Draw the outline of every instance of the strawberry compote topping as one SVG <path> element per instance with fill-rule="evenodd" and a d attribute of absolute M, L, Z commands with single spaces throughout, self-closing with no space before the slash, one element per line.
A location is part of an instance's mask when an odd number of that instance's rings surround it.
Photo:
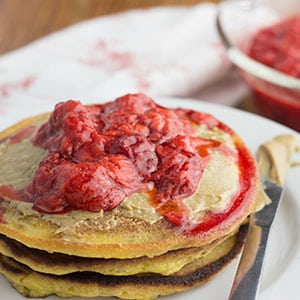
<path fill-rule="evenodd" d="M 49 121 L 40 128 L 34 139 L 34 143 L 49 150 L 49 154 L 41 163 L 31 184 L 27 190 L 34 202 L 34 207 L 41 211 L 50 213 L 61 212 L 71 209 L 82 209 L 91 211 L 110 210 L 117 206 L 127 197 L 137 192 L 157 190 L 157 197 L 161 201 L 186 197 L 195 192 L 202 173 L 208 160 L 201 158 L 196 149 L 203 141 L 196 137 L 192 125 L 175 110 L 171 110 L 158 106 L 149 98 L 143 95 L 128 95 L 103 105 L 83 106 L 80 102 L 71 100 L 57 105 L 50 117 Z"/>
<path fill-rule="evenodd" d="M 83 106 L 80 102 L 71 100 L 57 104 L 48 121 L 40 127 L 32 142 L 48 150 L 48 155 L 41 162 L 31 183 L 25 189 L 27 200 L 32 201 L 34 209 L 44 213 L 61 213 L 76 209 L 91 211 L 112 210 L 127 197 L 135 193 L 144 192 L 149 194 L 152 206 L 171 223 L 185 228 L 190 232 L 206 231 L 228 217 L 236 211 L 242 210 L 243 204 L 252 195 L 256 171 L 254 159 L 233 131 L 210 115 L 190 110 L 164 108 L 156 104 L 147 96 L 140 94 L 131 94 L 116 99 L 115 101 L 97 105 Z M 211 158 L 210 151 L 219 151 L 235 160 L 241 171 L 239 192 L 232 200 L 232 206 L 223 213 L 212 214 L 208 213 L 209 219 L 196 225 L 182 199 L 195 193 L 202 175 Z M 197 137 L 194 126 L 203 124 L 208 128 L 218 128 L 231 136 L 236 145 L 236 152 L 230 149 L 222 143 L 216 140 Z"/>

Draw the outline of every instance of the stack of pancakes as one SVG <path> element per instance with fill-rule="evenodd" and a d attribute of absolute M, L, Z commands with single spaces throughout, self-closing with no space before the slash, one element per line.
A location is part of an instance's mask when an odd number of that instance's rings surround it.
<path fill-rule="evenodd" d="M 199 285 L 210 279 L 239 253 L 245 238 L 247 218 L 257 207 L 258 176 L 256 171 L 252 174 L 253 178 L 249 178 L 253 186 L 253 191 L 237 213 L 217 226 L 195 234 L 187 233 L 182 228 L 171 223 L 159 214 L 150 204 L 148 193 L 138 193 L 131 196 L 113 210 L 94 212 L 75 210 L 60 214 L 49 214 L 35 211 L 30 202 L 16 200 L 18 196 L 15 191 L 19 191 L 30 183 L 41 160 L 48 151 L 31 143 L 33 133 L 27 134 L 22 139 L 18 138 L 25 129 L 37 127 L 48 119 L 48 114 L 25 120 L 0 134 L 0 197 L 1 201 L 0 228 L 0 271 L 19 292 L 27 297 L 42 297 L 54 294 L 62 297 L 81 296 L 85 297 L 104 296 L 114 296 L 126 299 L 154 299 L 161 295 L 165 295 L 186 290 Z M 207 183 L 200 186 L 195 195 L 186 199 L 186 204 L 194 214 L 194 218 L 201 220 L 207 211 L 213 212 L 228 209 L 232 197 L 238 192 L 239 170 L 236 161 L 217 152 L 213 157 L 211 164 L 201 180 Z M 202 137 L 218 140 L 234 151 L 243 142 L 226 130 L 204 126 L 198 126 L 197 134 Z"/>
<path fill-rule="evenodd" d="M 0 272 L 5 275 L 14 287 L 22 294 L 27 297 L 42 297 L 54 294 L 62 297 L 79 296 L 91 297 L 98 296 L 114 296 L 126 299 L 154 299 L 159 296 L 186 290 L 204 283 L 229 262 L 238 254 L 242 246 L 246 230 L 244 225 L 238 233 L 224 239 L 215 245 L 211 245 L 207 247 L 194 247 L 169 251 L 165 254 L 159 255 L 152 258 L 144 257 L 125 259 L 111 259 L 83 257 L 58 253 L 51 253 L 38 249 L 30 248 L 15 240 L 2 236 L 0 245 L 1 259 Z"/>

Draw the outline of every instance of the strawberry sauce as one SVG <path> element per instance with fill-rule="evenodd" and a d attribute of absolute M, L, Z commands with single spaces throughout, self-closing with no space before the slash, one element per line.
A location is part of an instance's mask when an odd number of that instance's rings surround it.
<path fill-rule="evenodd" d="M 211 115 L 184 109 L 169 109 L 155 104 L 153 100 L 142 94 L 131 94 L 103 104 L 84 106 L 78 101 L 71 100 L 57 104 L 48 121 L 39 128 L 33 137 L 33 143 L 48 150 L 48 154 L 40 163 L 31 183 L 20 192 L 4 186 L 0 187 L 0 196 L 32 202 L 35 210 L 44 213 L 60 213 L 80 209 L 95 212 L 102 210 L 112 210 L 129 196 L 139 192 L 149 193 L 152 206 L 172 224 L 179 226 L 192 233 L 206 231 L 242 210 L 243 206 L 248 206 L 253 194 L 257 177 L 255 161 L 243 143 L 231 129 Z M 199 224 L 193 220 L 184 204 L 183 199 L 192 195 L 196 190 L 202 175 L 211 158 L 210 151 L 219 151 L 235 160 L 240 168 L 240 185 L 238 193 L 232 200 L 232 205 L 223 212 L 209 212 Z M 194 125 L 204 125 L 209 128 L 217 128 L 231 135 L 237 149 L 233 151 L 219 141 L 201 138 L 196 135 Z"/>
<path fill-rule="evenodd" d="M 269 27 L 262 29 L 256 33 L 252 40 L 247 54 L 252 58 L 262 63 L 286 74 L 300 79 L 300 15 L 298 15 L 284 20 Z M 244 74 L 245 79 L 254 91 L 255 97 L 255 107 L 259 113 L 267 117 L 282 123 L 294 129 L 300 131 L 300 91 L 289 89 L 274 85 L 270 83 L 253 77 L 248 74 Z"/>

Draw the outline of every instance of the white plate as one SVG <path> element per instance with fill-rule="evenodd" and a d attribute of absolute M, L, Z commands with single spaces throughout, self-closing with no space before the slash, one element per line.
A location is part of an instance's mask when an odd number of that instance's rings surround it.
<path fill-rule="evenodd" d="M 300 267 L 300 250 L 299 246 L 300 236 L 300 224 L 299 220 L 300 212 L 300 191 L 299 187 L 300 167 L 290 170 L 286 183 L 286 187 L 285 194 L 273 227 L 269 241 L 261 287 L 258 298 L 260 300 L 270 300 L 293 299 L 298 298 Z M 290 133 L 298 135 L 300 143 L 300 135 L 290 129 L 268 120 L 249 113 L 228 107 L 187 99 L 162 98 L 155 100 L 159 103 L 166 106 L 191 108 L 197 110 L 210 113 L 233 128 L 246 142 L 249 147 L 254 153 L 260 144 L 279 134 L 283 134 Z M 159 299 L 166 300 L 175 300 L 179 299 L 192 300 L 200 299 L 211 300 L 218 300 L 227 299 L 237 264 L 237 259 L 228 266 L 217 275 L 215 279 L 205 285 L 180 294 L 163 297 Z M 18 294 L 8 283 L 2 276 L 0 280 L 1 299 L 12 300 L 24 300 L 25 298 Z M 22 118 L 33 114 L 32 108 L 31 111 L 22 110 Z M 36 113 L 45 111 L 45 107 L 38 107 Z M 55 300 L 60 299 L 52 295 L 48 300 Z M 13 123 L 17 120 L 5 120 L 9 124 Z M 84 298 L 72 298 L 72 300 L 78 300 Z M 100 299 L 114 299 L 116 298 L 97 298 Z M 296 159 L 300 161 L 299 155 Z"/>

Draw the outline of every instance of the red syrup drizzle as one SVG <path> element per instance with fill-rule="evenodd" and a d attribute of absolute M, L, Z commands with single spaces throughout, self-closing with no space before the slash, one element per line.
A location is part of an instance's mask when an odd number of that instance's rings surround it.
<path fill-rule="evenodd" d="M 37 127 L 32 125 L 29 125 L 21 129 L 14 134 L 4 138 L 0 140 L 0 144 L 6 142 L 8 142 L 8 144 L 15 144 L 19 143 L 23 140 L 31 137 L 35 131 L 36 131 Z"/>
<path fill-rule="evenodd" d="M 0 199 L 3 198 L 5 199 L 6 198 L 14 200 L 22 201 L 26 202 L 30 202 L 29 198 L 26 195 L 25 189 L 17 189 L 15 188 L 11 185 L 0 185 Z"/>

